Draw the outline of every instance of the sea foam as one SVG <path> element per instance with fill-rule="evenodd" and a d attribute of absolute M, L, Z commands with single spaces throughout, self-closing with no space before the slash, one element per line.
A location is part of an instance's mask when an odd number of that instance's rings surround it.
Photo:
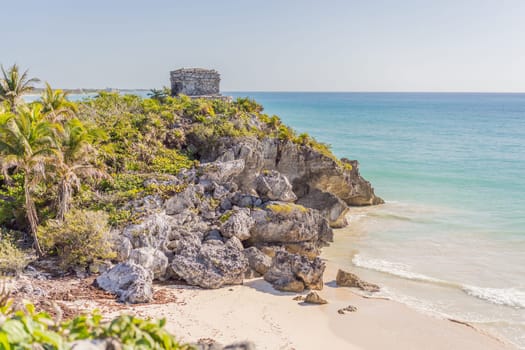
<path fill-rule="evenodd" d="M 475 297 L 495 304 L 508 306 L 518 308 L 525 308 L 525 292 L 514 288 L 486 288 L 471 286 L 465 286 L 461 289 L 467 294 Z"/>
<path fill-rule="evenodd" d="M 435 278 L 411 271 L 410 266 L 401 263 L 397 263 L 379 259 L 371 259 L 363 258 L 360 254 L 356 254 L 353 258 L 352 261 L 356 266 L 392 275 L 398 277 L 410 280 L 435 284 L 453 287 L 461 287 L 461 285 L 448 281 Z"/>
<path fill-rule="evenodd" d="M 378 259 L 371 259 L 363 258 L 360 254 L 356 254 L 352 260 L 353 264 L 359 267 L 380 272 L 409 280 L 433 284 L 453 288 L 458 288 L 462 290 L 467 294 L 490 303 L 518 308 L 525 308 L 525 292 L 515 288 L 486 288 L 482 287 L 465 285 L 432 277 L 412 271 L 409 265 Z"/>

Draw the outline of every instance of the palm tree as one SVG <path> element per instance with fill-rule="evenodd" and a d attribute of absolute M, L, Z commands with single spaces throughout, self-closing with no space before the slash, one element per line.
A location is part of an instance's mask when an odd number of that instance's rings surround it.
<path fill-rule="evenodd" d="M 63 132 L 60 137 L 61 141 L 61 150 L 59 160 L 56 166 L 57 176 L 59 183 L 58 187 L 57 216 L 58 220 L 63 220 L 70 208 L 71 199 L 73 195 L 73 191 L 80 189 L 81 179 L 98 179 L 108 176 L 105 172 L 93 164 L 96 156 L 95 142 L 103 137 L 103 132 L 99 129 L 86 127 L 80 120 L 75 118 L 67 121 L 64 125 Z"/>
<path fill-rule="evenodd" d="M 46 82 L 46 87 L 42 94 L 41 98 L 41 102 L 43 106 L 42 112 L 48 115 L 52 121 L 58 121 L 62 120 L 67 119 L 74 116 L 78 111 L 76 104 L 72 102 L 67 99 L 68 93 L 63 91 L 59 89 L 53 90 L 50 85 Z"/>
<path fill-rule="evenodd" d="M 33 84 L 39 82 L 40 80 L 36 78 L 28 78 L 28 72 L 27 70 L 21 74 L 18 65 L 15 64 L 6 71 L 3 66 L 0 66 L 3 76 L 0 80 L 0 101 L 7 101 L 10 106 L 11 112 L 15 113 L 17 105 L 23 95 L 33 90 Z"/>
<path fill-rule="evenodd" d="M 3 173 L 8 180 L 10 171 L 19 172 L 24 175 L 24 194 L 26 215 L 34 241 L 34 246 L 37 252 L 41 257 L 42 253 L 38 240 L 37 231 L 39 220 L 33 196 L 34 191 L 39 183 L 46 175 L 46 167 L 56 153 L 56 126 L 44 119 L 41 113 L 41 106 L 36 104 L 29 108 L 22 108 L 17 115 L 9 113 L 3 119 L 0 125 L 0 165 Z"/>

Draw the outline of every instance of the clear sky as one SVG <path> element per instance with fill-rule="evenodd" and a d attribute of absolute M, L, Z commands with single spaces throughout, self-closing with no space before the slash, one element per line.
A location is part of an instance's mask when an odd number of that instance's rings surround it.
<path fill-rule="evenodd" d="M 525 0 L 320 0 L 316 1 L 272 0 L 211 0 L 207 1 L 149 0 L 0 0 L 1 35 L 0 62 L 6 67 L 16 62 L 36 76 L 56 86 L 65 88 L 86 87 L 153 88 L 169 84 L 169 71 L 181 67 L 215 68 L 222 73 L 222 90 L 295 91 L 488 91 L 525 92 Z"/>

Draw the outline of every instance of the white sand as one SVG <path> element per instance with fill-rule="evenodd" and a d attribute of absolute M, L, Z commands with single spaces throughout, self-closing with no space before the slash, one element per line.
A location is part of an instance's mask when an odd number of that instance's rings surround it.
<path fill-rule="evenodd" d="M 147 305 L 132 307 L 133 312 L 143 317 L 167 318 L 167 329 L 175 334 L 183 341 L 195 341 L 201 338 L 211 338 L 224 344 L 242 340 L 252 340 L 259 349 L 408 349 L 512 349 L 513 347 L 468 326 L 424 315 L 396 302 L 378 299 L 367 299 L 355 294 L 348 288 L 335 287 L 334 280 L 337 268 L 329 262 L 325 277 L 326 287 L 318 293 L 330 303 L 326 305 L 306 305 L 291 299 L 297 294 L 277 292 L 261 278 L 248 281 L 242 286 L 235 286 L 214 290 L 205 290 L 176 286 L 167 288 L 175 288 L 179 302 L 161 305 Z M 340 315 L 337 310 L 350 305 L 357 306 L 357 312 Z"/>

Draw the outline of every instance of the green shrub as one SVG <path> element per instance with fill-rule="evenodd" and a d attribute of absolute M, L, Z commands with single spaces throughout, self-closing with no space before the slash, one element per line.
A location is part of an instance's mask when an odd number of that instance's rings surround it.
<path fill-rule="evenodd" d="M 23 226 L 25 223 L 25 211 L 23 210 L 24 200 L 24 187 L 23 189 L 24 176 L 20 173 L 11 176 L 11 182 L 9 186 L 2 175 L 0 175 L 0 227 L 13 227 L 13 222 L 17 226 Z"/>
<path fill-rule="evenodd" d="M 278 129 L 278 137 L 280 140 L 287 141 L 293 141 L 295 137 L 295 135 L 294 131 L 290 128 L 284 125 L 280 125 Z"/>
<path fill-rule="evenodd" d="M 43 226 L 39 228 L 38 234 L 42 247 L 49 252 L 56 254 L 59 258 L 61 264 L 64 268 L 73 266 L 84 267 L 90 263 L 99 259 L 105 259 L 114 258 L 115 254 L 112 250 L 108 237 L 109 233 L 108 216 L 105 212 L 99 212 L 83 210 L 73 210 L 66 215 L 64 221 L 50 220 Z"/>
<path fill-rule="evenodd" d="M 247 97 L 243 98 L 239 97 L 233 103 L 233 104 L 239 111 L 246 112 L 254 112 L 258 113 L 263 111 L 263 107 L 254 100 Z"/>
<path fill-rule="evenodd" d="M 152 170 L 162 173 L 174 174 L 178 174 L 182 169 L 187 169 L 193 167 L 193 161 L 187 156 L 174 149 L 168 149 L 164 148 L 159 150 L 158 154 L 153 158 L 152 163 Z"/>
<path fill-rule="evenodd" d="M 20 273 L 26 266 L 28 261 L 25 253 L 18 248 L 6 237 L 2 237 L 0 240 L 0 274 L 12 274 L 16 275 Z"/>
<path fill-rule="evenodd" d="M 136 317 L 127 315 L 119 316 L 108 322 L 103 321 L 102 315 L 96 311 L 90 315 L 83 315 L 66 322 L 59 322 L 44 312 L 37 312 L 32 304 L 26 304 L 22 310 L 14 311 L 12 307 L 12 302 L 8 301 L 5 305 L 0 305 L 0 318 L 2 322 L 0 329 L 0 350 L 31 349 L 62 350 L 70 349 L 73 342 L 81 340 L 112 339 L 121 344 L 123 350 L 144 349 L 190 350 L 191 346 L 179 344 L 174 337 L 164 329 L 165 320 L 156 321 L 140 319 Z"/>

